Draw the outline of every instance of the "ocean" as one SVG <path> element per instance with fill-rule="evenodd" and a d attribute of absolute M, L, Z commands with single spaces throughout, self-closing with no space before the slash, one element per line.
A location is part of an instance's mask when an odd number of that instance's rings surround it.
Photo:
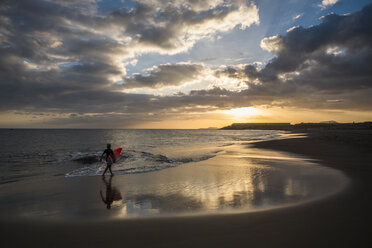
<path fill-rule="evenodd" d="M 0 129 L 0 139 L 2 146 L 0 153 L 0 184 L 44 176 L 54 175 L 70 177 L 77 176 L 94 176 L 101 175 L 106 163 L 98 161 L 107 143 L 111 144 L 113 149 L 123 147 L 123 152 L 113 168 L 113 173 L 118 174 L 147 173 L 156 170 L 160 170 L 190 162 L 195 162 L 208 159 L 223 151 L 225 147 L 235 144 L 252 141 L 278 139 L 286 134 L 281 131 L 241 131 L 219 130 L 106 130 L 62 129 L 18 129 L 12 130 Z"/>
<path fill-rule="evenodd" d="M 68 220 L 74 219 L 93 220 L 105 220 L 154 216 L 209 214 L 256 211 L 298 204 L 323 198 L 341 190 L 347 183 L 346 177 L 339 171 L 319 165 L 316 161 L 292 154 L 254 148 L 252 142 L 286 138 L 291 138 L 292 134 L 283 131 L 257 130 L 140 130 L 20 129 L 9 130 L 0 129 L 0 138 L 2 146 L 0 153 L 0 219 L 9 218 L 38 218 Z M 112 166 L 114 177 L 101 177 L 106 164 L 98 160 L 109 142 L 113 149 L 123 147 L 121 155 Z"/>

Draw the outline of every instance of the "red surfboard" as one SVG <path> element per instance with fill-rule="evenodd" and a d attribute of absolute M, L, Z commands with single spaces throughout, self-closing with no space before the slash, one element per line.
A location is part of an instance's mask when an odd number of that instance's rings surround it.
<path fill-rule="evenodd" d="M 115 158 L 115 160 L 119 158 L 117 157 L 119 157 L 122 150 L 122 148 L 118 148 L 113 151 Z M 113 161 L 114 162 L 112 158 L 111 157 L 110 155 L 109 157 L 109 159 L 112 165 Z"/>
<path fill-rule="evenodd" d="M 115 159 L 119 159 L 117 158 L 119 157 L 122 150 L 122 148 L 118 148 L 113 151 L 113 152 L 115 156 Z"/>

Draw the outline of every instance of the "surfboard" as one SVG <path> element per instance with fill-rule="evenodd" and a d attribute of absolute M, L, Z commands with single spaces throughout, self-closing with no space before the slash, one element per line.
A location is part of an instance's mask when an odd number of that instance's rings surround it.
<path fill-rule="evenodd" d="M 122 150 L 122 148 L 118 148 L 114 150 L 113 151 L 115 158 L 115 160 L 119 158 L 117 157 L 119 157 Z M 114 164 L 114 161 L 111 157 L 111 156 L 110 154 L 108 161 L 110 164 L 110 166 L 113 162 Z"/>
<path fill-rule="evenodd" d="M 122 150 L 122 148 L 118 148 L 113 151 L 113 152 L 115 156 L 115 159 L 119 159 L 117 158 L 119 157 Z"/>

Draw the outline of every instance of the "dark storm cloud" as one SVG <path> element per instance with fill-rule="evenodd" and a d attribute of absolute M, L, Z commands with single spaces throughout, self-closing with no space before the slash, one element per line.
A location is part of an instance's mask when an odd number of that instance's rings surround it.
<path fill-rule="evenodd" d="M 196 64 L 173 64 L 175 65 L 167 64 L 163 64 L 155 67 L 148 71 L 148 75 L 135 74 L 133 77 L 128 77 L 123 80 L 127 83 L 122 87 L 127 88 L 143 88 L 141 87 L 157 88 L 166 86 L 179 85 L 191 80 L 198 78 L 202 72 L 204 68 L 202 65 Z"/>
<path fill-rule="evenodd" d="M 298 82 L 311 85 L 320 89 L 332 87 L 359 88 L 364 86 L 371 87 L 372 46 L 372 5 L 370 4 L 359 12 L 352 14 L 343 16 L 332 14 L 324 17 L 323 21 L 320 25 L 307 28 L 299 27 L 290 31 L 285 35 L 278 38 L 279 49 L 276 57 L 269 63 L 265 67 L 260 73 L 247 71 L 247 77 L 256 77 L 265 79 L 265 75 L 273 75 L 277 76 L 281 73 L 285 73 L 299 71 L 300 75 L 294 79 Z"/>
<path fill-rule="evenodd" d="M 223 75 L 233 78 L 238 78 L 250 87 L 246 92 L 252 101 L 259 99 L 270 104 L 278 101 L 284 106 L 297 106 L 311 108 L 340 108 L 370 109 L 372 105 L 370 98 L 372 91 L 372 3 L 358 12 L 348 15 L 340 15 L 332 14 L 324 17 L 321 24 L 307 28 L 297 27 L 290 30 L 284 35 L 265 38 L 262 42 L 262 47 L 276 53 L 275 57 L 261 69 L 254 65 L 247 65 L 243 68 L 228 67 L 215 73 L 218 78 Z"/>
<path fill-rule="evenodd" d="M 215 72 L 216 77 L 227 76 L 248 84 L 248 89 L 238 92 L 216 87 L 208 90 L 195 90 L 188 93 L 162 97 L 153 95 L 122 93 L 121 89 L 140 87 L 155 88 L 172 85 L 178 85 L 200 77 L 207 69 L 195 64 L 158 65 L 146 73 L 127 77 L 122 63 L 123 59 L 132 59 L 135 53 L 157 52 L 168 53 L 187 50 L 198 39 L 229 30 L 240 24 L 246 26 L 259 21 L 254 18 L 247 18 L 243 24 L 231 21 L 248 15 L 247 11 L 255 12 L 253 8 L 239 9 L 238 0 L 229 5 L 220 1 L 215 4 L 210 1 L 200 1 L 194 6 L 192 1 L 156 1 L 148 0 L 138 3 L 131 9 L 124 8 L 105 14 L 98 14 L 93 1 L 74 1 L 10 0 L 0 2 L 0 111 L 17 111 L 24 114 L 49 113 L 58 115 L 50 122 L 57 124 L 97 123 L 97 125 L 118 120 L 130 124 L 151 120 L 160 120 L 168 116 L 190 112 L 199 112 L 248 106 L 256 104 L 282 106 L 297 106 L 309 108 L 356 109 L 371 109 L 372 84 L 371 80 L 372 52 L 372 4 L 359 12 L 344 16 L 333 14 L 325 17 L 320 25 L 307 28 L 298 27 L 281 36 L 263 40 L 267 48 L 276 53 L 276 57 L 261 69 L 254 65 L 247 65 L 243 68 L 231 66 Z M 126 84 L 116 87 L 111 77 L 123 78 Z M 238 15 L 239 18 L 228 19 L 230 15 Z M 57 116 L 66 113 L 67 118 Z"/>
<path fill-rule="evenodd" d="M 224 1 L 206 1 L 202 4 L 194 4 L 192 0 L 167 3 L 160 1 L 139 1 L 130 9 L 124 7 L 108 13 L 100 13 L 94 0 L 69 1 L 35 0 L 5 0 L 0 3 L 0 80 L 1 109 L 12 111 L 28 108 L 31 112 L 38 109 L 60 112 L 73 111 L 77 112 L 89 109 L 89 111 L 108 111 L 103 107 L 107 102 L 113 104 L 113 98 L 117 102 L 116 109 L 125 109 L 131 104 L 137 104 L 127 99 L 138 98 L 139 104 L 146 107 L 141 100 L 146 101 L 148 97 L 141 95 L 136 96 L 120 93 L 114 83 L 118 78 L 125 77 L 124 59 L 133 59 L 135 54 L 161 50 L 164 54 L 173 49 L 184 51 L 192 46 L 197 39 L 202 39 L 206 30 L 208 35 L 229 30 L 240 24 L 245 27 L 258 22 L 257 10 L 253 5 L 249 6 L 233 0 L 229 5 Z M 196 78 L 201 69 L 196 65 L 180 65 L 163 65 L 143 76 L 137 75 L 132 78 L 127 78 L 128 86 L 158 87 L 162 85 L 179 85 L 187 80 Z M 228 19 L 229 15 L 245 14 L 241 24 L 239 18 Z"/>
<path fill-rule="evenodd" d="M 106 60 L 117 53 L 123 54 L 124 50 L 124 47 L 116 42 L 116 41 L 104 39 L 98 37 L 98 39 L 96 38 L 81 39 L 69 40 L 64 41 L 63 48 L 65 49 L 64 52 L 68 51 L 68 54 L 78 57 L 87 58 L 106 58 Z"/>
<path fill-rule="evenodd" d="M 193 1 L 185 1 L 181 3 L 169 1 L 138 1 L 136 9 L 122 9 L 115 11 L 107 18 L 106 22 L 115 26 L 120 25 L 125 33 L 131 35 L 138 44 L 151 47 L 156 47 L 165 50 L 185 50 L 197 40 L 215 33 L 218 31 L 226 31 L 240 24 L 243 28 L 259 21 L 257 11 L 254 5 L 241 9 L 245 4 L 238 1 L 228 1 L 225 3 L 221 1 L 214 1 L 220 5 L 209 4 L 207 8 L 202 8 L 203 4 L 192 4 Z M 236 23 L 236 20 L 230 20 L 229 17 L 240 12 L 242 23 Z"/>

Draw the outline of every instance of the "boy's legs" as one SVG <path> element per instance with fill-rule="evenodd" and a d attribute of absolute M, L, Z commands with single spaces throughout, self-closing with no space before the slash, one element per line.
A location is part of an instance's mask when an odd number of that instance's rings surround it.
<path fill-rule="evenodd" d="M 115 175 L 112 173 L 111 166 L 112 165 L 108 166 L 109 172 L 110 170 L 111 175 Z"/>
<path fill-rule="evenodd" d="M 103 176 L 104 176 L 106 172 L 109 168 L 109 166 L 107 162 L 106 167 L 102 175 Z M 111 169 L 110 167 L 110 171 L 111 173 Z"/>

